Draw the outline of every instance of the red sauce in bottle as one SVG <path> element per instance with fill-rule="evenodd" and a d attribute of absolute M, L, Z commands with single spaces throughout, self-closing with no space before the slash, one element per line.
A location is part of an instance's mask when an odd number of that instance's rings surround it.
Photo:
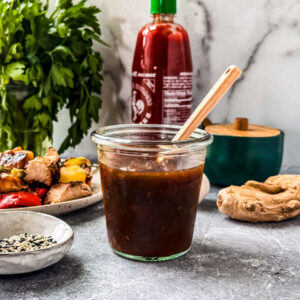
<path fill-rule="evenodd" d="M 191 113 L 192 93 L 192 62 L 188 35 L 185 29 L 181 26 L 174 23 L 174 14 L 154 14 L 153 23 L 147 25 L 142 28 L 138 35 L 132 69 L 132 120 L 134 123 L 155 124 L 183 124 L 187 119 Z"/>

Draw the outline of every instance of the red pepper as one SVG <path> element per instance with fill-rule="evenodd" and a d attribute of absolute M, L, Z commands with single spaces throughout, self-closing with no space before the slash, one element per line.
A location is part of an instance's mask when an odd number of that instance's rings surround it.
<path fill-rule="evenodd" d="M 20 192 L 16 192 L 0 195 L 0 209 L 11 208 L 18 206 L 40 206 L 41 204 L 41 198 L 34 194 L 29 192 L 21 191 Z"/>
<path fill-rule="evenodd" d="M 35 192 L 34 192 L 38 197 L 42 198 L 47 194 L 48 190 L 49 189 L 43 188 L 36 188 Z"/>

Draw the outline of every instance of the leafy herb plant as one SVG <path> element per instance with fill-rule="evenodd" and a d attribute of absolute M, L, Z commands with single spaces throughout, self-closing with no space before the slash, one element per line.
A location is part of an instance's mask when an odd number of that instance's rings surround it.
<path fill-rule="evenodd" d="M 19 127 L 37 132 L 35 136 L 35 143 L 41 143 L 47 136 L 52 141 L 53 129 L 53 121 L 58 121 L 57 117 L 59 110 L 65 107 L 69 110 L 72 126 L 68 129 L 68 133 L 59 149 L 60 154 L 70 146 L 73 147 L 78 144 L 91 126 L 92 121 L 98 121 L 98 112 L 101 107 L 101 100 L 98 96 L 101 92 L 103 78 L 101 74 L 103 61 L 101 55 L 92 48 L 94 42 L 102 43 L 100 27 L 96 17 L 100 10 L 94 6 L 87 6 L 86 0 L 82 0 L 76 4 L 69 0 L 59 0 L 55 10 L 52 14 L 48 13 L 48 4 L 40 0 L 1 0 L 0 5 L 0 94 L 1 98 L 0 107 L 0 151 L 20 145 L 20 139 L 18 133 Z M 11 90 L 20 85 L 26 87 L 27 93 L 25 100 L 20 102 Z"/>

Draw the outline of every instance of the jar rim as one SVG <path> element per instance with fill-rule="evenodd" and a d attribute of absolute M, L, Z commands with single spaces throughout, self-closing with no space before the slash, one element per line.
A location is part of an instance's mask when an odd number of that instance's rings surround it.
<path fill-rule="evenodd" d="M 188 140 L 183 141 L 161 140 L 156 139 L 152 140 L 141 139 L 139 140 L 124 138 L 121 137 L 122 134 L 129 133 L 133 134 L 134 132 L 139 133 L 143 131 L 150 133 L 151 131 L 156 132 L 160 132 L 169 134 L 174 136 L 181 127 L 182 126 L 177 125 L 153 124 L 123 124 L 119 125 L 115 125 L 105 126 L 98 129 L 92 132 L 91 137 L 92 141 L 98 144 L 109 147 L 121 149 L 130 146 L 130 148 L 138 147 L 139 151 L 141 148 L 139 147 L 156 147 L 163 146 L 189 148 L 190 146 L 193 148 L 202 148 L 206 147 L 213 142 L 213 136 L 209 133 L 204 130 L 200 129 L 196 129 Z"/>

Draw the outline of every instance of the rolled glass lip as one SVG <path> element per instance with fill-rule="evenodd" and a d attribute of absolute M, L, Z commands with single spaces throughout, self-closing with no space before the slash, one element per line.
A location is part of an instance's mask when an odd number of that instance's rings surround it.
<path fill-rule="evenodd" d="M 182 126 L 176 125 L 154 124 L 123 124 L 119 125 L 104 126 L 92 132 L 91 137 L 92 141 L 97 144 L 113 148 L 122 149 L 130 147 L 131 149 L 135 147 L 141 151 L 141 147 L 158 148 L 161 146 L 167 146 L 177 148 L 192 148 L 193 150 L 206 147 L 212 143 L 213 139 L 212 135 L 204 130 L 200 129 L 196 129 L 188 140 L 175 142 L 168 140 L 145 140 L 141 139 L 139 140 L 124 138 L 122 138 L 122 134 L 130 134 L 145 132 L 145 133 L 158 132 L 165 134 L 175 135 Z"/>

